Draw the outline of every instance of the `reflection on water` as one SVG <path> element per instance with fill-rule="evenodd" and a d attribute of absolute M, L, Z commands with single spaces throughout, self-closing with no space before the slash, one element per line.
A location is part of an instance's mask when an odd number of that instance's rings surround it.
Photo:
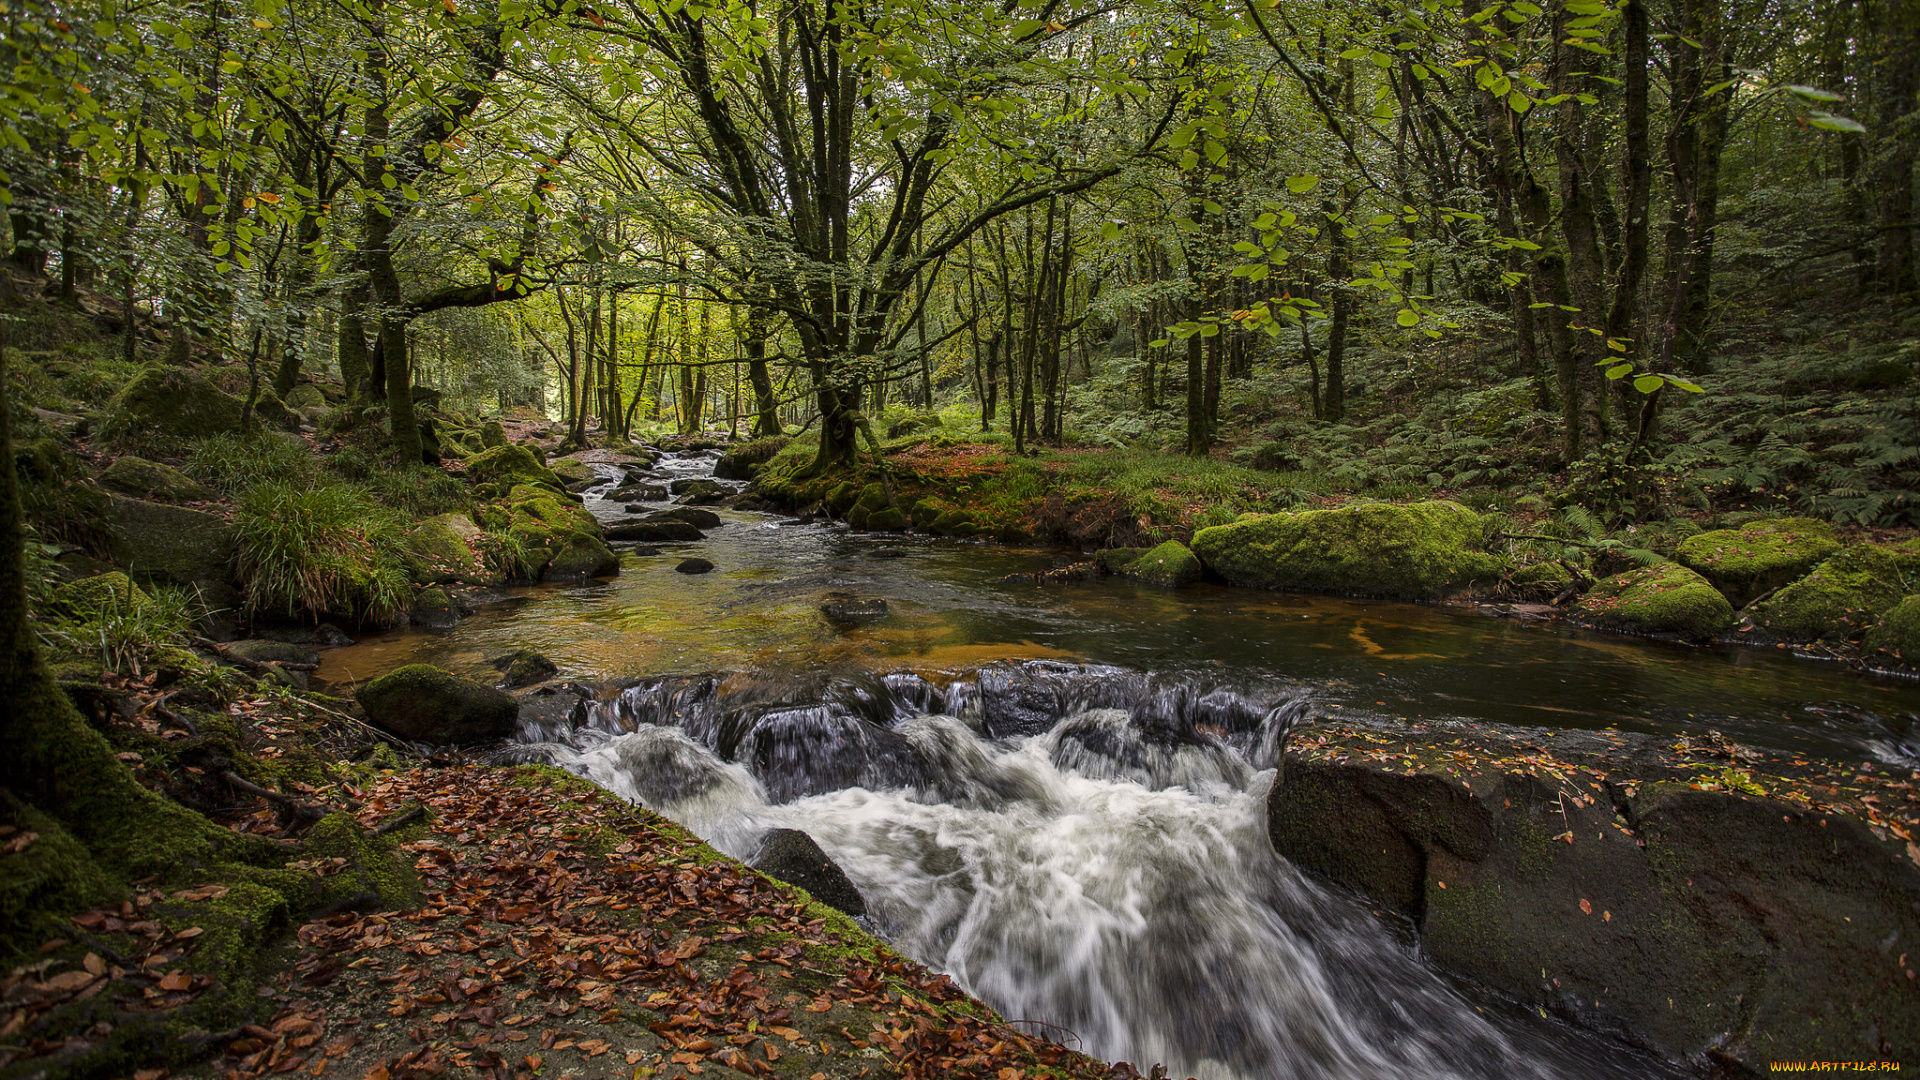
<path fill-rule="evenodd" d="M 1004 576 L 1041 569 L 1066 552 L 913 537 L 859 535 L 829 524 L 782 524 L 774 516 L 722 510 L 725 523 L 698 543 L 663 545 L 658 556 L 627 555 L 619 578 L 585 585 L 524 587 L 443 634 L 402 630 L 323 654 L 322 679 L 350 683 L 419 660 L 490 678 L 485 660 L 516 647 L 537 648 L 571 676 L 600 679 L 707 670 L 839 668 L 954 670 L 1004 659 L 1076 658 L 1154 670 L 1213 669 L 1310 683 L 1341 708 L 1396 717 L 1458 716 L 1513 723 L 1673 732 L 1718 729 L 1745 741 L 1805 752 L 1920 760 L 1920 685 L 1750 648 L 1681 646 L 1446 608 L 1202 586 L 1166 591 L 1115 578 L 1058 587 L 1000 581 Z M 822 603 L 843 596 L 884 598 L 891 615 L 873 626 L 836 627 L 820 612 Z M 696 553 L 718 565 L 709 575 L 679 575 L 673 565 Z M 620 508 L 592 500 L 589 506 L 611 516 Z"/>

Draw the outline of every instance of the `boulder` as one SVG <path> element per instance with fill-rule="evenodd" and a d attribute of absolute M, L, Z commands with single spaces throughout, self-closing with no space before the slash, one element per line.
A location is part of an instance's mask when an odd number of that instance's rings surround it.
<path fill-rule="evenodd" d="M 409 620 L 414 624 L 432 630 L 448 630 L 457 624 L 462 614 L 452 597 L 444 588 L 436 585 L 419 590 L 408 610 Z"/>
<path fill-rule="evenodd" d="M 116 530 L 111 544 L 112 556 L 136 581 L 165 583 L 189 587 L 227 582 L 236 545 L 235 527 L 219 517 L 195 510 L 116 495 L 110 497 L 108 515 Z"/>
<path fill-rule="evenodd" d="M 1908 597 L 1884 613 L 1866 636 L 1864 646 L 1867 652 L 1876 659 L 1888 658 L 1908 668 L 1920 668 L 1920 595 Z"/>
<path fill-rule="evenodd" d="M 494 449 L 508 445 L 508 441 L 503 427 L 498 420 L 487 420 L 481 425 L 479 437 L 483 449 Z"/>
<path fill-rule="evenodd" d="M 372 723 L 406 739 L 437 744 L 487 741 L 512 735 L 519 710 L 517 702 L 503 691 L 455 676 L 425 663 L 405 666 L 361 685 L 354 696 Z"/>
<path fill-rule="evenodd" d="M 320 661 L 319 653 L 303 645 L 268 639 L 255 639 L 232 642 L 226 646 L 227 650 L 245 659 L 260 663 L 316 664 Z"/>
<path fill-rule="evenodd" d="M 864 526 L 868 531 L 881 532 L 896 532 L 906 530 L 910 524 L 908 515 L 900 509 L 893 507 L 887 507 L 868 514 L 865 519 Z"/>
<path fill-rule="evenodd" d="M 273 629 L 264 632 L 263 637 L 273 641 L 320 648 L 334 648 L 354 645 L 353 639 L 331 624 L 322 623 L 310 628 Z"/>
<path fill-rule="evenodd" d="M 497 583 L 497 575 L 489 571 L 471 544 L 485 534 L 465 512 L 451 512 L 420 521 L 408 531 L 405 543 L 408 566 L 414 581 L 423 584 L 469 583 L 483 585 Z"/>
<path fill-rule="evenodd" d="M 123 495 L 166 503 L 178 503 L 216 500 L 219 493 L 172 467 L 132 455 L 123 455 L 115 460 L 99 477 L 101 487 Z"/>
<path fill-rule="evenodd" d="M 524 446 L 508 444 L 486 450 L 467 460 L 467 476 L 476 483 L 496 484 L 509 489 L 517 485 L 542 485 L 558 491 L 564 487 L 560 478 L 542 462 L 533 451 Z"/>
<path fill-rule="evenodd" d="M 519 649 L 512 653 L 497 658 L 490 662 L 493 667 L 503 673 L 503 685 L 510 688 L 524 687 L 542 682 L 558 674 L 558 668 L 552 661 L 537 652 L 527 649 Z"/>
<path fill-rule="evenodd" d="M 1830 525 L 1817 519 L 1791 518 L 1754 521 L 1736 529 L 1698 533 L 1679 544 L 1674 560 L 1704 577 L 1723 593 L 1734 608 L 1745 607 L 1751 600 L 1794 582 L 1841 548 Z"/>
<path fill-rule="evenodd" d="M 569 491 L 580 491 L 599 482 L 599 478 L 590 465 L 573 457 L 561 457 L 549 462 L 549 467 Z"/>
<path fill-rule="evenodd" d="M 1802 789 L 1780 799 L 1765 793 L 1790 784 L 1762 773 L 1763 766 L 1798 767 L 1742 750 L 1736 760 L 1710 750 L 1681 758 L 1666 749 L 1672 737 L 1434 725 L 1426 729 L 1310 729 L 1289 747 L 1267 802 L 1273 848 L 1294 864 L 1356 889 L 1412 920 L 1423 938 L 1423 952 L 1449 972 L 1590 1028 L 1621 1036 L 1672 1060 L 1715 1058 L 1732 1075 L 1762 1075 L 1769 1060 L 1885 1057 L 1887 1048 L 1920 1046 L 1920 1011 L 1912 1007 L 1912 984 L 1892 958 L 1920 938 L 1920 872 L 1902 844 L 1877 837 L 1864 820 L 1806 805 Z"/>
<path fill-rule="evenodd" d="M 1199 530 L 1190 547 L 1203 564 L 1235 585 L 1430 599 L 1463 589 L 1474 581 L 1494 578 L 1498 568 L 1495 559 L 1477 550 L 1483 531 L 1483 518 L 1458 504 L 1442 500 L 1405 505 L 1361 504 L 1336 509 L 1265 515 L 1245 515 L 1231 524 Z"/>
<path fill-rule="evenodd" d="M 1736 618 L 1726 598 L 1702 576 L 1676 563 L 1663 563 L 1635 569 L 1600 581 L 1572 608 L 1576 617 L 1598 626 L 1641 634 L 1670 634 L 1693 640 L 1712 638 L 1730 629 Z"/>
<path fill-rule="evenodd" d="M 149 596 L 122 571 L 110 571 L 64 584 L 55 589 L 50 599 L 52 604 L 78 620 L 92 620 L 117 609 L 124 611 L 140 608 L 149 602 Z"/>
<path fill-rule="evenodd" d="M 645 502 L 663 502 L 669 497 L 667 486 L 659 483 L 633 483 L 622 486 L 604 497 L 607 501 L 618 502 L 634 501 Z"/>
<path fill-rule="evenodd" d="M 718 502 L 727 497 L 731 491 L 716 481 L 705 478 L 680 478 L 670 482 L 668 486 L 669 493 L 687 504 L 708 504 Z"/>
<path fill-rule="evenodd" d="M 607 540 L 652 543 L 685 542 L 704 539 L 704 535 L 695 526 L 679 521 L 650 521 L 619 524 L 606 529 Z"/>
<path fill-rule="evenodd" d="M 723 480 L 749 480 L 756 469 L 775 456 L 792 442 L 791 436 L 771 436 L 735 445 L 727 450 L 716 463 L 713 477 Z"/>
<path fill-rule="evenodd" d="M 924 412 L 909 415 L 889 425 L 886 431 L 886 438 L 895 439 L 940 430 L 944 427 L 944 422 L 938 413 Z"/>
<path fill-rule="evenodd" d="M 1177 587 L 1199 581 L 1203 574 L 1202 566 L 1192 551 L 1177 541 L 1169 540 L 1125 562 L 1118 572 L 1124 575 L 1150 584 L 1167 587 Z"/>
<path fill-rule="evenodd" d="M 283 399 L 286 407 L 297 410 L 304 410 L 314 408 L 326 408 L 328 404 L 324 395 L 318 388 L 310 384 L 300 384 L 292 388 Z"/>
<path fill-rule="evenodd" d="M 241 428 L 242 400 L 222 391 L 196 369 L 183 366 L 151 365 L 144 367 L 108 402 L 106 429 L 115 440 L 176 445 L 222 433 L 237 433 Z"/>
<path fill-rule="evenodd" d="M 708 573 L 715 569 L 715 565 L 707 559 L 694 557 L 685 559 L 674 567 L 676 572 L 691 575 L 698 575 Z"/>
<path fill-rule="evenodd" d="M 1811 573 L 1747 609 L 1746 616 L 1765 634 L 1776 639 L 1799 642 L 1840 641 L 1856 637 L 1907 596 L 1920 591 L 1920 541 L 1910 541 L 1902 545 L 1861 545 L 1844 549 L 1819 564 Z"/>
<path fill-rule="evenodd" d="M 650 522 L 677 521 L 702 529 L 717 528 L 723 524 L 723 519 L 713 511 L 691 506 L 684 506 L 650 513 L 644 520 Z"/>
<path fill-rule="evenodd" d="M 613 576 L 619 572 L 619 556 L 597 537 L 577 531 L 566 535 L 554 551 L 544 574 L 544 581 L 578 581 L 593 577 Z"/>
<path fill-rule="evenodd" d="M 770 831 L 762 841 L 761 849 L 749 865 L 775 879 L 802 889 L 819 901 L 848 915 L 857 917 L 865 914 L 867 908 L 864 899 L 845 873 L 819 846 L 811 836 L 799 830 L 781 828 Z"/>
<path fill-rule="evenodd" d="M 842 625 L 859 625 L 881 621 L 890 615 L 888 603 L 882 598 L 834 600 L 822 605 L 820 609 L 829 621 Z"/>

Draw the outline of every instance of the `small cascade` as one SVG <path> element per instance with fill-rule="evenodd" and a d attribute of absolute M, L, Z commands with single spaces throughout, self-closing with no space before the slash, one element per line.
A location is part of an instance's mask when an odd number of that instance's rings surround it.
<path fill-rule="evenodd" d="M 945 972 L 1010 1018 L 1047 1025 L 1049 1033 L 1109 1060 L 1167 1063 L 1175 1074 L 1222 1080 L 1334 1080 L 1508 1078 L 1611 1080 L 1659 1075 L 1658 1067 L 1561 1026 L 1468 999 L 1421 961 L 1404 928 L 1305 876 L 1273 853 L 1265 837 L 1265 795 L 1287 731 L 1312 712 L 1312 694 L 1288 683 L 1236 684 L 1104 666 L 1039 661 L 990 665 L 949 679 L 906 673 L 736 674 L 649 679 L 595 704 L 585 725 L 566 733 L 524 731 L 521 748 L 672 817 L 736 857 L 750 857 L 769 828 L 806 830 L 862 890 L 872 925 L 901 951 Z"/>

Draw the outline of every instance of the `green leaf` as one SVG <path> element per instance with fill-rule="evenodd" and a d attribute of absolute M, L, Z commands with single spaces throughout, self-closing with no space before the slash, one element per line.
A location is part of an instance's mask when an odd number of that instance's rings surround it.
<path fill-rule="evenodd" d="M 1635 390 L 1643 394 L 1651 394 L 1665 384 L 1666 380 L 1658 375 L 1647 374 L 1634 378 L 1633 385 Z"/>
<path fill-rule="evenodd" d="M 1704 388 L 1697 384 L 1687 380 L 1672 376 L 1664 377 L 1668 383 L 1682 390 L 1692 393 L 1704 393 Z"/>
<path fill-rule="evenodd" d="M 1015 39 L 1023 39 L 1037 32 L 1047 24 L 1043 21 L 1036 19 L 1024 19 L 1015 23 L 1012 29 L 1012 34 Z"/>
<path fill-rule="evenodd" d="M 1843 100 L 1843 95 L 1810 86 L 1796 85 L 1787 85 L 1786 89 L 1791 93 L 1806 100 L 1827 103 Z"/>
<path fill-rule="evenodd" d="M 1171 344 L 1170 339 L 1163 338 L 1151 341 L 1147 344 L 1152 348 L 1164 348 Z"/>
<path fill-rule="evenodd" d="M 1320 179 L 1317 175 L 1309 174 L 1304 174 L 1291 177 L 1285 182 L 1290 193 L 1299 194 L 1312 190 L 1319 184 Z"/>
<path fill-rule="evenodd" d="M 1633 364 L 1617 364 L 1609 369 L 1605 374 L 1608 379 L 1613 380 L 1618 380 L 1623 378 L 1633 370 Z M 1609 361 L 1600 361 L 1606 363 Z"/>
<path fill-rule="evenodd" d="M 1276 215 L 1272 213 L 1263 213 L 1253 223 L 1254 228 L 1260 230 L 1267 230 L 1273 228 L 1276 222 Z"/>
<path fill-rule="evenodd" d="M 1205 323 L 1199 327 L 1198 332 L 1202 338 L 1211 338 L 1217 336 L 1220 332 L 1220 326 L 1216 323 Z"/>
<path fill-rule="evenodd" d="M 1808 116 L 1808 125 L 1825 130 L 1853 133 L 1863 133 L 1867 130 L 1862 124 L 1849 118 L 1828 113 L 1815 111 Z"/>
<path fill-rule="evenodd" d="M 1415 326 L 1419 323 L 1419 315 L 1411 309 L 1402 309 L 1397 313 L 1396 321 L 1399 326 L 1409 328 Z"/>
<path fill-rule="evenodd" d="M 1205 150 L 1208 160 L 1215 165 L 1221 164 L 1226 158 L 1228 154 L 1227 148 L 1222 144 L 1209 138 L 1205 143 Z"/>
<path fill-rule="evenodd" d="M 1516 90 L 1508 95 L 1507 100 L 1508 107 L 1517 114 L 1525 114 L 1532 106 L 1532 101 L 1527 95 Z"/>

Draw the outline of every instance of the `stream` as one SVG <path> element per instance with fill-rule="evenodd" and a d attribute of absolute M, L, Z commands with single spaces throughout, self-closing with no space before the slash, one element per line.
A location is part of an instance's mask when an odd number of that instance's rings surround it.
<path fill-rule="evenodd" d="M 490 660 L 517 647 L 541 651 L 569 678 L 601 687 L 582 726 L 526 724 L 505 759 L 551 761 L 678 820 L 732 856 L 751 859 L 769 828 L 800 828 L 814 837 L 865 896 L 872 930 L 1033 1031 L 1100 1057 L 1212 1079 L 1537 1078 L 1604 1080 L 1676 1075 L 1636 1053 L 1454 983 L 1424 962 L 1408 926 L 1298 872 L 1267 844 L 1264 800 L 1285 728 L 1314 714 L 1363 719 L 1451 719 L 1678 734 L 1719 730 L 1741 741 L 1812 755 L 1913 765 L 1920 761 L 1920 686 L 1750 648 L 1674 646 L 1452 608 L 1194 586 L 1174 592 L 1112 578 L 1050 587 L 1002 579 L 1043 569 L 1071 552 L 908 536 L 852 534 L 836 524 L 724 509 L 707 539 L 624 556 L 621 576 L 601 583 L 509 589 L 449 632 L 399 631 L 324 653 L 319 678 L 341 685 L 422 661 L 492 683 Z M 887 617 L 857 626 L 828 620 L 823 604 L 884 598 Z M 715 453 L 665 456 L 654 477 L 710 476 Z M 607 482 L 587 493 L 587 507 L 611 523 L 627 512 L 606 500 L 621 470 L 597 464 Z M 707 575 L 675 572 L 679 560 L 697 553 L 717 566 Z"/>

